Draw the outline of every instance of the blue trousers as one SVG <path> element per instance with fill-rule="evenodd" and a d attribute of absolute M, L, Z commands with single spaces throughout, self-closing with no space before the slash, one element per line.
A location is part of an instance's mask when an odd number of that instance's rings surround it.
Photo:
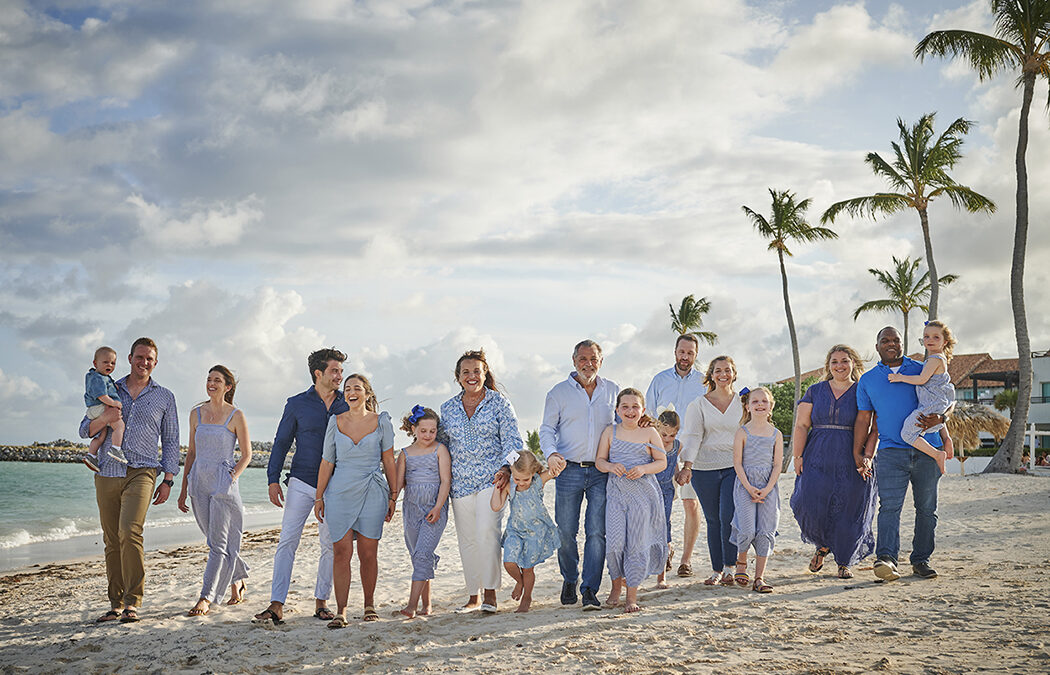
<path fill-rule="evenodd" d="M 725 567 L 734 565 L 737 558 L 737 547 L 731 540 L 734 511 L 733 488 L 736 481 L 736 475 L 733 467 L 723 469 L 709 470 L 693 470 L 691 483 L 698 497 L 705 518 L 707 539 L 712 568 L 716 572 L 722 572 Z"/>
<path fill-rule="evenodd" d="M 583 467 L 573 464 L 568 464 L 556 479 L 555 504 L 555 519 L 560 539 L 558 554 L 559 568 L 564 581 L 575 584 L 580 576 L 577 540 L 580 523 L 580 514 L 584 496 L 587 501 L 584 526 L 585 532 L 584 556 L 581 589 L 589 589 L 597 593 L 601 584 L 606 552 L 606 493 L 607 475 L 594 467 Z"/>
<path fill-rule="evenodd" d="M 911 484 L 915 511 L 915 523 L 910 560 L 911 564 L 928 563 L 935 547 L 935 530 L 937 522 L 937 489 L 941 473 L 934 459 L 917 450 L 891 447 L 879 448 L 874 464 L 879 498 L 879 508 L 877 520 L 876 556 L 890 556 L 896 562 L 900 547 L 900 518 L 909 483 Z"/>

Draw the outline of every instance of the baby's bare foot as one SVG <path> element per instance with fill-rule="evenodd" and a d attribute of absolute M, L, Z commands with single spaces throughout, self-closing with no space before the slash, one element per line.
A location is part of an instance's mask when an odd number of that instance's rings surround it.
<path fill-rule="evenodd" d="M 511 593 L 511 598 L 515 600 L 520 600 L 522 596 L 523 590 L 523 585 L 521 582 L 517 582 Z"/>

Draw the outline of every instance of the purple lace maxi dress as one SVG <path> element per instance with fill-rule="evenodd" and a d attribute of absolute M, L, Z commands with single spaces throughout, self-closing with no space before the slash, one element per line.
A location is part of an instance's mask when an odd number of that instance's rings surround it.
<path fill-rule="evenodd" d="M 856 383 L 836 400 L 829 382 L 823 381 L 810 387 L 800 401 L 812 404 L 811 427 L 804 450 L 802 474 L 796 478 L 790 505 L 801 531 L 801 541 L 815 546 L 829 548 L 838 564 L 853 566 L 873 552 L 875 542 L 872 530 L 873 517 L 876 511 L 876 489 L 874 477 L 864 481 L 857 472 L 852 453 L 853 443 L 853 426 L 857 412 Z"/>

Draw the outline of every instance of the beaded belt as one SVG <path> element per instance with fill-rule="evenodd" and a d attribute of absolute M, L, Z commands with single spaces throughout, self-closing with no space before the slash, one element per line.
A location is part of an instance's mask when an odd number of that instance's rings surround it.
<path fill-rule="evenodd" d="M 841 425 L 814 425 L 812 429 L 820 429 L 843 430 L 851 431 L 855 428 L 853 426 Z"/>

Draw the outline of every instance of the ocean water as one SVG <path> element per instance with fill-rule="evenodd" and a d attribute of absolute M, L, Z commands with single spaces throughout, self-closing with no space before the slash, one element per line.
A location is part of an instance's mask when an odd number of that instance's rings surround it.
<path fill-rule="evenodd" d="M 17 462 L 0 462 L 0 571 L 36 562 L 48 562 L 95 554 L 100 545 L 101 535 L 92 472 L 80 464 Z M 176 477 L 171 497 L 164 505 L 150 507 L 145 524 L 146 545 L 188 543 L 203 540 L 192 514 L 179 512 L 176 502 L 181 484 L 181 474 Z M 262 468 L 247 468 L 239 479 L 241 496 L 245 506 L 247 527 L 279 524 L 282 512 L 268 500 L 266 470 Z"/>

